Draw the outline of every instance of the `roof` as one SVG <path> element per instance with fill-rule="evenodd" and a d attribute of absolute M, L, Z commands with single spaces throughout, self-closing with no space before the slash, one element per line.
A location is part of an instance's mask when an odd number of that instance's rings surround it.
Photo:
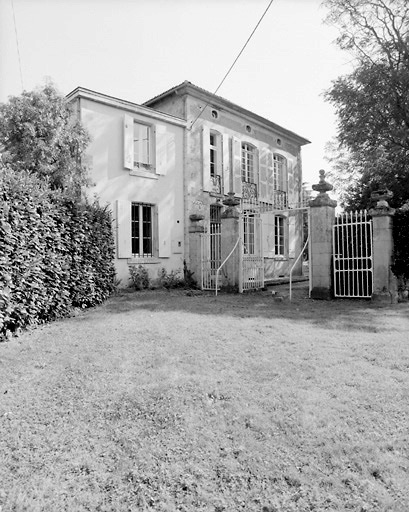
<path fill-rule="evenodd" d="M 123 109 L 131 112 L 149 116 L 149 117 L 164 121 L 184 127 L 186 127 L 186 120 L 180 118 L 166 113 L 160 112 L 147 106 L 138 104 L 101 93 L 82 87 L 78 87 L 65 96 L 68 101 L 72 101 L 78 98 L 82 98 L 98 102 L 99 103 Z"/>
<path fill-rule="evenodd" d="M 188 81 L 184 81 L 183 83 L 179 84 L 143 103 L 144 106 L 151 107 L 160 101 L 175 94 L 188 94 L 203 100 L 214 105 L 219 105 L 232 112 L 241 114 L 251 118 L 265 127 L 269 129 L 272 129 L 295 140 L 301 145 L 305 145 L 311 143 L 309 140 L 273 122 L 230 101 L 220 96 L 214 94 L 199 87 Z"/>

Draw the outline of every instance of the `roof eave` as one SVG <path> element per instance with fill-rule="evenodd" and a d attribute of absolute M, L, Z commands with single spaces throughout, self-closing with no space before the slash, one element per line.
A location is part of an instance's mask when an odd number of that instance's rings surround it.
<path fill-rule="evenodd" d="M 72 101 L 78 98 L 88 99 L 102 104 L 119 108 L 136 113 L 144 114 L 159 120 L 166 121 L 186 128 L 186 120 L 166 113 L 160 112 L 146 105 L 141 105 L 125 100 L 124 100 L 95 91 L 79 86 L 69 93 L 66 96 L 67 101 Z"/>

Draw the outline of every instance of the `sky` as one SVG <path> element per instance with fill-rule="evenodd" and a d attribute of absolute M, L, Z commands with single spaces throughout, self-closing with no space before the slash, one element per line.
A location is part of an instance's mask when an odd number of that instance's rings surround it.
<path fill-rule="evenodd" d="M 63 95 L 80 86 L 139 104 L 186 80 L 211 92 L 215 91 L 267 7 L 270 0 L 0 0 L 0 102 L 6 102 L 9 96 L 19 95 L 23 90 L 31 90 L 51 79 Z M 320 6 L 321 0 L 274 0 L 253 37 L 219 90 L 219 95 L 312 141 L 302 149 L 304 182 L 317 183 L 320 169 L 330 169 L 325 157 L 325 144 L 336 135 L 336 117 L 333 107 L 324 100 L 323 92 L 331 86 L 331 81 L 351 71 L 351 56 L 340 50 L 333 42 L 339 34 L 336 28 L 322 23 L 327 11 Z"/>

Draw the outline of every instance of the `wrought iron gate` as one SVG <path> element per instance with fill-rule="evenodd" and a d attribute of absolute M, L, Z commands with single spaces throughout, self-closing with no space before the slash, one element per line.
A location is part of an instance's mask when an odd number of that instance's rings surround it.
<path fill-rule="evenodd" d="M 209 233 L 205 233 L 201 235 L 201 261 L 202 289 L 207 290 L 216 290 L 216 273 L 221 264 L 221 232 L 220 227 Z"/>
<path fill-rule="evenodd" d="M 241 293 L 246 290 L 253 289 L 259 289 L 264 287 L 264 262 L 262 246 L 262 221 L 259 214 L 250 212 L 244 212 L 241 224 L 241 232 L 242 248 L 240 262 L 240 271 L 239 292 Z"/>
<path fill-rule="evenodd" d="M 368 218 L 366 210 L 357 212 L 350 212 L 341 214 L 336 217 L 333 229 L 333 265 L 334 293 L 335 297 L 364 298 L 371 298 L 373 287 L 373 260 L 372 221 Z"/>

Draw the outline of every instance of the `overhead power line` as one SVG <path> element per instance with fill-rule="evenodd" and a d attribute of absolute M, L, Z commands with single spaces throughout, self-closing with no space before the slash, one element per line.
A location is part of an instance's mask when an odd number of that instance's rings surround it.
<path fill-rule="evenodd" d="M 217 94 L 217 93 L 230 73 L 252 38 L 272 4 L 274 0 L 270 0 L 270 2 L 257 23 L 247 40 L 236 57 L 226 73 L 216 89 L 213 94 Z M 209 102 L 207 102 L 202 110 L 194 120 L 191 125 L 189 129 L 190 130 L 196 122 L 201 116 L 209 104 Z"/>
<path fill-rule="evenodd" d="M 23 79 L 21 61 L 19 45 L 19 41 L 18 37 L 16 19 L 15 15 L 14 2 L 15 1 L 11 0 L 11 4 L 12 8 L 14 25 L 16 41 L 17 50 L 19 67 L 21 84 L 22 91 L 24 91 Z"/>

